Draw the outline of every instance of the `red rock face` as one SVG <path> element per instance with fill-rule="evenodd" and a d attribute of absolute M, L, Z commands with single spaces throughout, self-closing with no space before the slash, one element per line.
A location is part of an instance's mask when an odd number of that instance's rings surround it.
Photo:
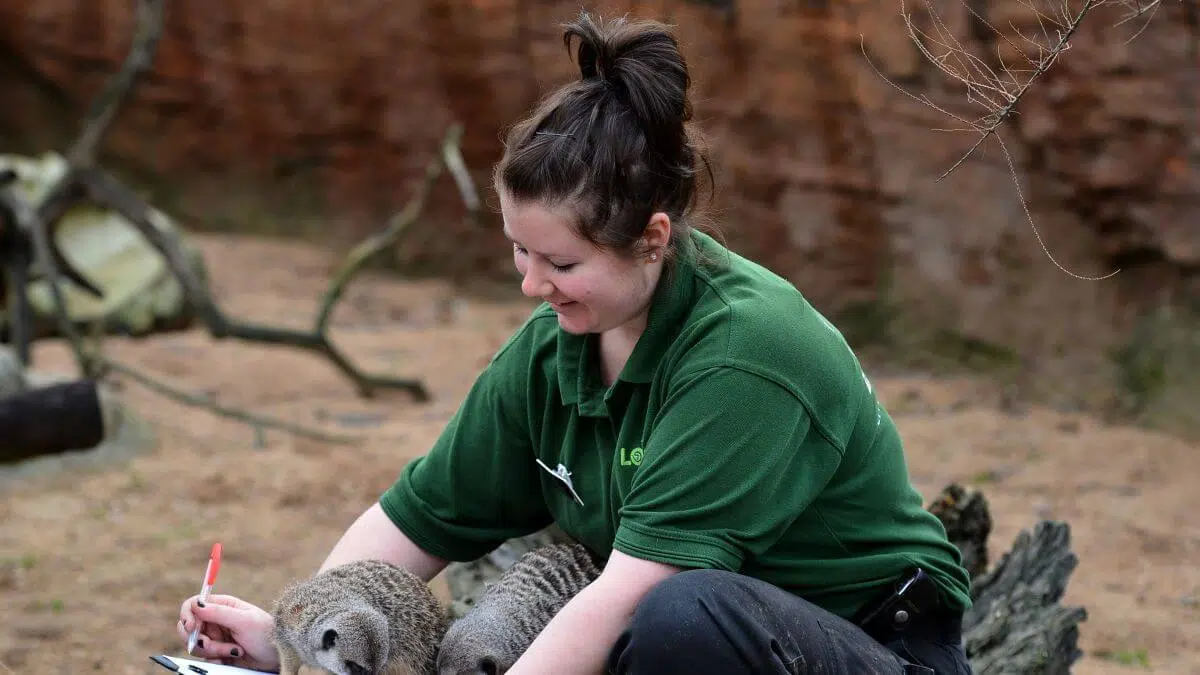
<path fill-rule="evenodd" d="M 936 130 L 962 125 L 901 93 L 883 78 L 971 119 L 985 112 L 969 104 L 962 88 L 931 66 L 904 32 L 898 0 L 737 1 L 735 16 L 708 2 L 595 2 L 605 16 L 625 12 L 676 22 L 694 73 L 697 120 L 709 137 L 719 180 L 714 219 L 732 246 L 793 279 L 821 308 L 927 300 L 924 318 L 986 340 L 1067 343 L 1109 321 L 1117 290 L 1179 283 L 1200 265 L 1199 63 L 1195 63 L 1182 3 L 1165 3 L 1143 34 L 1127 44 L 1138 23 L 1115 28 L 1119 15 L 1096 11 L 1048 75 L 1031 92 L 1002 134 L 1039 231 L 1031 229 L 998 144 L 988 142 L 944 180 L 935 180 L 975 142 L 971 135 Z M 167 28 L 153 69 L 119 117 L 104 145 L 109 154 L 173 177 L 249 175 L 255 190 L 270 192 L 279 178 L 301 172 L 317 180 L 311 196 L 333 211 L 379 219 L 402 204 L 448 125 L 457 119 L 467 126 L 464 155 L 486 186 L 505 126 L 520 117 L 540 94 L 577 73 L 561 43 L 560 23 L 573 17 L 579 3 L 511 0 L 448 0 L 230 3 L 213 0 L 169 0 Z M 40 84 L 0 111 L 0 127 L 11 133 L 44 125 L 44 100 L 64 100 L 79 110 L 124 55 L 131 29 L 131 4 L 125 1 L 11 0 L 0 5 L 0 46 L 8 53 L 8 77 Z M 451 271 L 502 269 L 509 260 L 498 226 L 483 232 L 462 229 L 452 186 L 445 180 L 431 205 L 430 222 L 415 230 L 400 259 Z M 1005 45 L 979 30 L 960 3 L 947 2 L 938 10 L 963 43 L 985 60 Z M 1035 27 L 1031 15 L 1013 3 L 972 2 L 995 26 Z M 1043 244 L 1063 268 L 1096 277 L 1123 267 L 1115 279 L 1096 283 L 1072 278 L 1047 257 Z M 1029 316 L 1055 317 L 1064 327 L 1057 331 L 1029 327 Z"/>

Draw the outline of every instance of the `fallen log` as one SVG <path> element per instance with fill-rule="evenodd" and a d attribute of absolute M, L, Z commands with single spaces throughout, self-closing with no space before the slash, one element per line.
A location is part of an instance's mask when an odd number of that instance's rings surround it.
<path fill-rule="evenodd" d="M 10 463 L 41 456 L 94 448 L 103 440 L 104 430 L 103 415 L 96 382 L 91 378 L 28 389 L 0 398 L 0 463 Z"/>
<path fill-rule="evenodd" d="M 987 539 L 993 526 L 986 498 L 979 492 L 951 483 L 927 507 L 945 525 L 949 539 L 962 551 L 964 563 L 972 577 L 973 608 L 964 615 L 964 644 L 975 675 L 1069 675 L 1071 666 L 1082 654 L 1077 645 L 1079 623 L 1086 620 L 1085 609 L 1060 605 L 1068 580 L 1078 561 L 1070 549 L 1069 526 L 1063 522 L 1043 521 L 1018 536 L 1010 551 L 1003 555 L 995 567 L 988 572 Z M 551 543 L 572 541 L 562 530 L 552 527 L 525 537 L 510 539 L 488 554 L 471 562 L 452 563 L 445 572 L 451 596 L 449 615 L 453 620 L 461 617 L 471 608 L 485 584 L 498 578 L 526 551 Z"/>

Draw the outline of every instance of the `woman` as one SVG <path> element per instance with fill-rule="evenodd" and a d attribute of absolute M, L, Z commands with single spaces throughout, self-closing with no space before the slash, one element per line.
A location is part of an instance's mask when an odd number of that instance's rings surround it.
<path fill-rule="evenodd" d="M 601 575 L 553 619 L 510 673 L 793 673 L 812 669 L 830 673 L 970 672 L 961 642 L 960 616 L 969 603 L 969 579 L 960 557 L 909 481 L 900 437 L 844 339 L 790 284 L 690 226 L 703 163 L 690 127 L 689 74 L 671 32 L 659 23 L 622 21 L 599 25 L 584 14 L 563 35 L 568 49 L 577 38 L 581 79 L 556 91 L 510 133 L 493 179 L 525 295 L 545 300 L 487 365 L 430 453 L 405 467 L 395 484 L 348 529 L 321 568 L 368 557 L 390 560 L 430 580 L 451 561 L 476 559 L 510 537 L 526 535 L 553 522 L 607 560 Z M 229 596 L 217 596 L 202 608 L 190 597 L 181 608 L 180 636 L 203 620 L 207 636 L 196 654 L 265 669 L 277 666 L 267 612 Z"/>

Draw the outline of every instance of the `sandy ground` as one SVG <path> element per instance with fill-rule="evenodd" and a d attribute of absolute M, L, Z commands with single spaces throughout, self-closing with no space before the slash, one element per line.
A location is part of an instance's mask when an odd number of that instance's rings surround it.
<path fill-rule="evenodd" d="M 442 283 L 408 283 L 366 275 L 352 286 L 335 318 L 335 339 L 358 363 L 375 370 L 422 379 L 434 395 L 431 403 L 417 404 L 401 393 L 386 393 L 373 400 L 359 399 L 346 379 L 318 357 L 289 350 L 213 341 L 201 331 L 159 336 L 149 341 L 109 341 L 111 355 L 193 390 L 214 393 L 222 403 L 341 433 L 369 435 L 362 444 L 334 445 L 270 431 L 259 437 L 246 425 L 166 400 L 131 382 L 120 393 L 153 435 L 144 450 L 123 458 L 77 456 L 74 461 L 0 470 L 0 557 L 0 673 L 156 673 L 147 655 L 181 650 L 173 629 L 180 600 L 197 590 L 211 543 L 220 540 L 226 553 L 217 589 L 266 605 L 287 578 L 312 572 L 349 522 L 391 482 L 407 459 L 427 449 L 482 365 L 525 315 L 530 305 L 518 299 L 502 303 L 457 297 Z M 994 391 L 984 382 L 915 375 L 874 378 L 907 439 L 912 475 L 927 499 L 951 481 L 982 485 L 997 523 L 991 539 L 993 561 L 1021 531 L 1043 517 L 1068 520 L 1080 562 L 1065 599 L 1090 613 L 1080 633 L 1084 656 L 1074 673 L 1200 673 L 1200 491 L 1195 488 L 1200 448 L 1168 437 L 1035 408 L 1018 415 L 1002 412 Z M 332 260 L 309 246 L 224 236 L 199 237 L 212 270 L 218 301 L 233 315 L 300 327 L 309 324 Z M 70 357 L 61 345 L 46 343 L 35 354 L 38 369 L 69 369 Z"/>

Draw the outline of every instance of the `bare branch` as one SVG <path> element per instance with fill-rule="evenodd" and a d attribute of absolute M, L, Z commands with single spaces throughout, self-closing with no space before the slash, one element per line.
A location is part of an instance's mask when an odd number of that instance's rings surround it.
<path fill-rule="evenodd" d="M 137 0 L 137 18 L 131 48 L 121 68 L 106 84 L 89 109 L 80 135 L 72 145 L 66 155 L 68 162 L 71 166 L 85 166 L 94 162 L 95 150 L 121 103 L 134 86 L 139 76 L 150 67 L 163 31 L 165 0 Z"/>
<path fill-rule="evenodd" d="M 396 244 L 402 233 L 415 223 L 423 210 L 428 196 L 444 167 L 449 168 L 456 181 L 463 199 L 472 215 L 478 214 L 480 202 L 458 150 L 463 131 L 461 126 L 455 125 L 448 132 L 442 144 L 441 160 L 432 160 L 427 167 L 422 184 L 405 208 L 390 219 L 383 231 L 369 237 L 353 248 L 335 274 L 325 294 L 315 322 L 315 332 L 325 333 L 334 308 L 354 274 L 376 255 Z"/>
<path fill-rule="evenodd" d="M 31 208 L 6 186 L 0 189 L 0 207 L 15 221 L 16 237 L 20 238 L 11 245 L 17 250 L 30 245 L 33 251 L 32 262 L 42 270 L 53 301 L 59 330 L 69 343 L 84 377 L 92 375 L 92 366 L 87 360 L 79 334 L 67 316 L 64 299 L 59 285 L 62 272 L 59 265 L 62 256 L 52 244 L 50 238 L 50 231 L 38 212 Z M 32 341 L 33 329 L 32 321 L 26 322 L 28 318 L 28 303 L 27 288 L 23 286 L 17 291 L 15 320 L 23 325 L 17 330 L 21 340 Z M 61 197 L 59 190 L 65 184 L 60 181 L 51 192 L 46 201 L 52 201 Z M 27 366 L 30 360 L 29 344 L 17 346 L 19 352 L 24 352 L 23 365 Z M 27 280 L 23 274 L 11 272 L 7 275 L 14 283 Z M 16 260 L 27 261 L 25 255 L 18 255 Z"/>
<path fill-rule="evenodd" d="M 135 368 L 99 354 L 92 354 L 95 361 L 105 369 L 114 371 L 131 379 L 163 396 L 184 404 L 205 409 L 221 416 L 247 423 L 257 429 L 267 428 L 280 430 L 299 436 L 323 442 L 338 444 L 350 444 L 362 442 L 366 439 L 361 437 L 329 433 L 271 417 L 252 413 L 240 408 L 235 408 L 221 405 L 208 396 L 188 392 L 170 385 Z"/>
<path fill-rule="evenodd" d="M 1125 7 L 1128 11 L 1126 15 L 1115 25 L 1119 26 L 1145 15 L 1149 14 L 1152 18 L 1161 5 L 1161 0 L 1148 0 L 1144 2 L 1139 0 L 1116 0 L 1116 3 Z"/>
<path fill-rule="evenodd" d="M 63 275 L 97 297 L 102 293 L 64 257 L 53 241 L 53 229 L 58 220 L 79 198 L 74 192 L 76 168 L 94 163 L 94 151 L 125 96 L 133 86 L 139 74 L 151 64 L 162 31 L 165 0 L 138 0 L 136 25 L 130 51 L 121 69 L 108 82 L 92 104 L 79 137 L 68 152 L 68 169 L 36 208 L 31 208 L 6 186 L 0 186 L 0 208 L 10 215 L 22 243 L 13 243 L 13 249 L 19 249 L 27 243 L 32 246 L 34 263 L 42 270 L 52 298 L 59 331 L 69 342 L 83 376 L 93 376 L 94 364 L 89 362 L 80 337 L 67 314 L 59 278 Z M 29 347 L 33 334 L 24 275 L 10 270 L 4 275 L 16 289 L 12 299 L 17 350 L 26 368 L 30 360 Z M 53 217 L 47 218 L 47 211 L 53 211 Z"/>
<path fill-rule="evenodd" d="M 1161 4 L 1161 0 L 1154 0 L 1144 3 L 1133 0 L 1118 0 L 1123 5 L 1130 11 L 1115 25 L 1120 26 L 1133 20 L 1143 16 L 1147 17 L 1141 27 L 1126 40 L 1127 44 L 1141 35 L 1149 25 L 1150 21 L 1154 18 Z"/>
<path fill-rule="evenodd" d="M 464 203 L 473 222 L 478 226 L 478 219 L 482 209 L 478 193 L 461 153 L 461 137 L 464 132 L 461 125 L 456 125 L 451 128 L 442 144 L 442 158 L 454 179 Z"/>
<path fill-rule="evenodd" d="M 171 272 L 180 283 L 188 302 L 215 339 L 235 338 L 245 341 L 285 345 L 319 353 L 325 356 L 340 370 L 355 382 L 361 396 L 372 397 L 376 388 L 395 388 L 406 390 L 419 400 L 427 400 L 428 395 L 421 383 L 410 379 L 367 375 L 360 372 L 330 340 L 323 331 L 298 331 L 274 326 L 232 320 L 221 311 L 194 272 L 177 235 L 167 228 L 157 225 L 150 209 L 131 190 L 99 168 L 88 168 L 75 173 L 80 186 L 87 190 L 89 201 L 114 210 L 135 227 L 155 249 L 163 255 Z"/>
<path fill-rule="evenodd" d="M 1097 281 L 1112 277 L 1119 269 L 1101 277 L 1086 277 L 1067 270 L 1050 254 L 1034 222 L 1027 202 L 1021 190 L 1019 177 L 1009 150 L 998 134 L 999 127 L 1016 112 L 1018 105 L 1034 83 L 1053 66 L 1059 55 L 1070 48 L 1070 42 L 1086 15 L 1109 0 L 1085 0 L 1078 10 L 1072 11 L 1067 0 L 1063 0 L 1055 17 L 1040 11 L 1031 0 L 1017 0 L 1032 13 L 1042 35 L 1041 39 L 1028 36 L 1018 28 L 1010 25 L 1012 31 L 1026 46 L 1019 45 L 981 16 L 964 0 L 959 0 L 971 16 L 992 31 L 1030 67 L 1021 68 L 1008 64 L 997 49 L 998 70 L 973 54 L 961 42 L 928 0 L 925 8 L 933 29 L 929 33 L 916 26 L 912 15 L 901 0 L 901 13 L 909 36 L 922 55 L 941 72 L 965 88 L 968 103 L 981 107 L 983 113 L 973 121 L 933 103 L 926 95 L 914 95 L 890 80 L 871 63 L 863 43 L 862 50 L 868 62 L 880 77 L 895 89 L 933 109 L 958 121 L 978 136 L 970 148 L 935 180 L 941 181 L 965 162 L 983 143 L 995 137 L 1003 153 L 1027 219 L 1047 257 L 1062 271 L 1078 279 Z"/>
<path fill-rule="evenodd" d="M 164 257 L 168 268 L 181 286 L 187 302 L 216 340 L 230 337 L 246 341 L 286 345 L 320 353 L 354 381 L 361 396 L 370 397 L 378 387 L 405 389 L 420 401 L 428 400 L 428 393 L 418 380 L 363 374 L 326 336 L 333 308 L 354 275 L 375 255 L 395 243 L 403 232 L 420 217 L 432 187 L 444 169 L 450 171 L 473 223 L 478 223 L 482 205 L 460 151 L 461 125 L 452 126 L 444 139 L 439 157 L 428 166 L 425 179 L 410 203 L 387 223 L 385 230 L 354 248 L 331 282 L 310 332 L 232 320 L 221 311 L 195 272 L 177 235 L 131 190 L 95 164 L 95 149 L 123 100 L 133 88 L 139 75 L 150 67 L 162 33 L 165 0 L 137 0 L 137 25 L 128 57 L 91 106 L 80 135 L 67 154 L 67 170 L 33 207 L 0 183 L 0 216 L 7 216 L 20 241 L 15 247 L 4 243 L 6 253 L 32 250 L 38 266 L 44 269 L 52 295 L 54 312 L 61 334 L 68 339 L 83 373 L 90 377 L 103 370 L 117 371 L 168 397 L 255 425 L 257 429 L 271 427 L 330 442 L 354 442 L 354 438 L 327 434 L 258 415 L 219 406 L 208 397 L 187 393 L 102 355 L 99 334 L 93 348 L 86 347 L 69 315 L 58 283 L 62 273 L 89 292 L 102 297 L 102 291 L 93 285 L 64 257 L 53 239 L 54 226 L 78 203 L 87 201 L 112 210 L 124 218 Z M 28 318 L 26 260 L 22 260 L 19 268 L 6 256 L 0 265 L 0 282 L 14 288 L 14 298 L 7 304 L 17 312 L 10 331 L 17 337 L 18 355 L 25 354 L 23 366 L 28 367 L 28 343 L 32 341 L 32 320 Z"/>

